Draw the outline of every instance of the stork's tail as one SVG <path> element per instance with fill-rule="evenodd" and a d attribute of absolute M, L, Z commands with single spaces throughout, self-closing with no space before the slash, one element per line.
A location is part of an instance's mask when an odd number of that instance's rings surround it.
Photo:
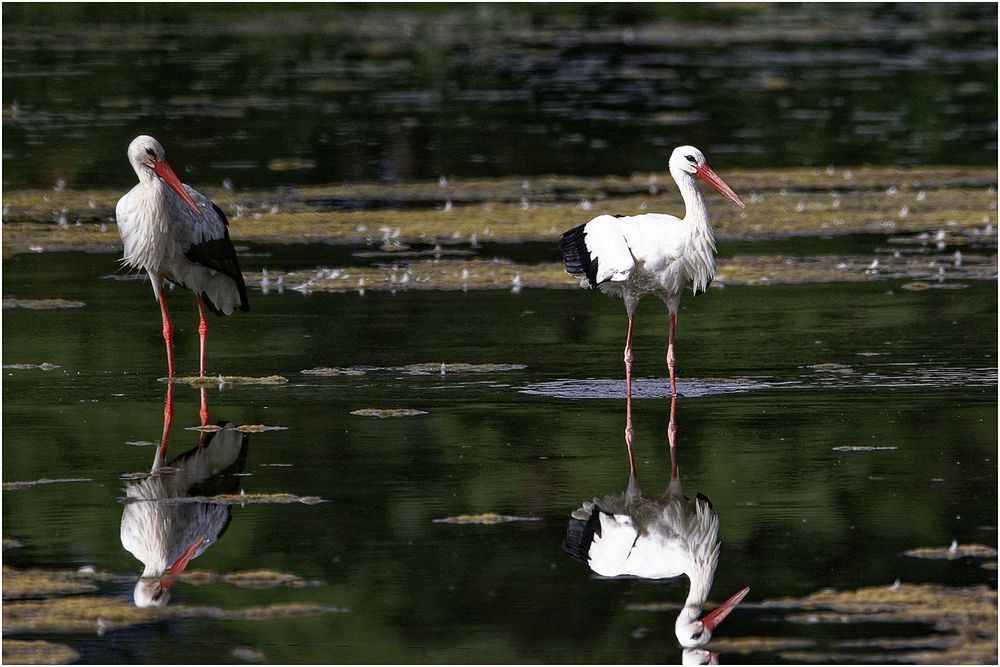
<path fill-rule="evenodd" d="M 592 258 L 586 243 L 585 225 L 581 225 L 566 232 L 560 237 L 559 246 L 562 252 L 566 271 L 573 275 L 585 275 L 591 288 L 597 287 L 597 260 Z"/>
<path fill-rule="evenodd" d="M 600 536 L 601 532 L 600 516 L 601 512 L 600 508 L 593 502 L 586 502 L 582 508 L 574 511 L 567 527 L 566 535 L 562 543 L 562 549 L 575 559 L 585 564 L 589 564 L 590 559 L 589 552 L 595 536 Z"/>

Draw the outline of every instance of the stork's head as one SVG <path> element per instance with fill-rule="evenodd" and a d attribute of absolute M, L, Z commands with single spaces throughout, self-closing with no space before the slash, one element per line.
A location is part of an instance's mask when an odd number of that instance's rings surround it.
<path fill-rule="evenodd" d="M 146 135 L 139 135 L 131 142 L 128 149 L 128 158 L 141 181 L 148 180 L 158 177 L 165 183 L 189 206 L 198 214 L 202 213 L 165 159 L 165 152 L 161 144 L 153 137 Z"/>
<path fill-rule="evenodd" d="M 686 605 L 679 615 L 675 623 L 675 632 L 678 640 L 683 648 L 698 648 L 707 644 L 710 640 L 714 631 L 718 626 L 741 601 L 748 594 L 750 589 L 746 587 L 728 599 L 724 603 L 704 617 L 698 618 L 701 610 L 691 605 Z"/>
<path fill-rule="evenodd" d="M 134 602 L 136 606 L 141 608 L 165 606 L 169 602 L 171 594 L 170 588 L 163 586 L 161 578 L 157 577 L 142 577 L 136 584 L 133 594 Z"/>
<path fill-rule="evenodd" d="M 194 543 L 158 576 L 149 576 L 144 573 L 135 586 L 133 597 L 136 606 L 141 607 L 164 606 L 169 602 L 171 590 L 176 583 L 176 579 L 187 567 L 191 560 L 199 554 L 202 546 L 207 540 L 203 536 Z"/>
<path fill-rule="evenodd" d="M 698 177 L 707 182 L 715 188 L 724 196 L 738 206 L 745 209 L 745 205 L 732 189 L 708 166 L 704 154 L 698 149 L 692 146 L 687 145 L 678 147 L 672 153 L 669 162 L 671 173 L 675 175 L 675 179 L 679 178 L 677 174 L 685 174 Z"/>

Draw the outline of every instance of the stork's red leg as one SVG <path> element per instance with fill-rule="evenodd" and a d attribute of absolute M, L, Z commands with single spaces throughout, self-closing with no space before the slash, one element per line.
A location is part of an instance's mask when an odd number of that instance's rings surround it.
<path fill-rule="evenodd" d="M 678 469 L 676 451 L 676 434 L 677 430 L 676 423 L 676 396 L 672 396 L 671 400 L 669 420 L 667 433 L 671 463 L 671 481 L 677 481 L 679 472 Z"/>
<path fill-rule="evenodd" d="M 636 469 L 634 451 L 633 446 L 634 432 L 632 420 L 631 396 L 628 392 L 626 403 L 626 416 L 625 439 L 628 454 L 630 470 L 630 479 L 636 479 Z"/>
<path fill-rule="evenodd" d="M 169 435 L 174 417 L 173 398 L 174 387 L 173 383 L 167 383 L 167 393 L 165 398 L 163 416 L 163 429 L 160 444 L 157 451 L 157 458 L 158 462 L 161 466 L 165 457 L 168 444 Z"/>
<path fill-rule="evenodd" d="M 675 369 L 676 359 L 674 343 L 674 338 L 676 322 L 676 315 L 671 312 L 670 317 L 669 337 L 668 342 L 668 348 L 666 356 L 666 362 L 668 366 L 672 397 L 676 397 L 676 392 Z"/>
<path fill-rule="evenodd" d="M 152 276 L 154 291 L 159 303 L 161 311 L 163 337 L 165 342 L 168 366 L 168 378 L 174 378 L 174 364 L 172 340 L 173 326 L 167 306 L 163 289 L 162 279 Z"/>
<path fill-rule="evenodd" d="M 208 327 L 201 298 L 199 294 L 196 298 L 199 312 L 199 323 L 200 353 L 199 376 L 204 378 L 205 372 L 205 363 L 206 343 Z"/>
<path fill-rule="evenodd" d="M 200 419 L 200 425 L 203 427 L 207 426 L 209 421 L 209 412 L 207 404 L 207 389 L 204 385 L 200 387 L 200 409 L 199 413 Z M 199 442 L 199 448 L 203 448 L 204 446 L 207 433 L 203 430 L 200 435 Z"/>
<path fill-rule="evenodd" d="M 625 348 L 624 351 L 624 359 L 626 375 L 626 395 L 627 401 L 631 402 L 631 395 L 632 385 L 631 381 L 633 356 L 632 349 L 632 338 L 634 319 L 634 312 L 629 314 L 628 328 Z"/>

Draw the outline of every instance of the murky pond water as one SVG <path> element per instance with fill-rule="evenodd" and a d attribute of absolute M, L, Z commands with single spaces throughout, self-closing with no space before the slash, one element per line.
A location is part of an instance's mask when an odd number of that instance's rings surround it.
<path fill-rule="evenodd" d="M 226 661 L 241 647 L 262 652 L 268 661 L 487 661 L 659 662 L 680 659 L 672 624 L 688 583 L 595 578 L 560 550 L 570 512 L 585 500 L 624 490 L 628 478 L 620 349 L 625 320 L 619 302 L 583 291 L 526 289 L 519 292 L 429 292 L 345 294 L 253 293 L 251 313 L 216 321 L 209 337 L 209 371 L 226 375 L 285 376 L 286 384 L 208 386 L 209 420 L 284 428 L 247 435 L 245 456 L 229 493 L 320 496 L 322 504 L 237 504 L 230 507 L 229 526 L 189 569 L 220 574 L 261 569 L 295 575 L 314 585 L 253 590 L 222 581 L 176 584 L 171 604 L 236 608 L 293 601 L 337 608 L 301 619 L 164 621 L 120 629 L 101 639 L 86 631 L 63 636 L 88 661 Z M 678 460 L 685 491 L 709 496 L 720 518 L 722 547 L 712 600 L 750 584 L 751 597 L 719 630 L 720 637 L 807 638 L 807 648 L 829 650 L 845 638 L 923 635 L 912 626 L 796 624 L 753 601 L 802 596 L 821 588 L 890 587 L 894 581 L 969 584 L 995 579 L 978 558 L 931 562 L 903 555 L 913 547 L 996 542 L 996 295 L 993 283 L 970 283 L 965 289 L 910 291 L 885 283 L 726 288 L 685 304 L 679 322 Z M 127 601 L 143 566 L 121 546 L 125 475 L 150 471 L 163 427 L 163 356 L 156 309 L 148 285 L 113 280 L 115 257 L 101 254 L 18 255 L 5 262 L 5 292 L 25 299 L 56 296 L 86 304 L 77 309 L 5 309 L 4 364 L 58 364 L 54 370 L 4 369 L 4 481 L 74 480 L 4 491 L 4 534 L 26 545 L 4 554 L 9 565 L 67 569 L 89 566 L 120 576 L 98 583 L 100 592 Z M 663 347 L 666 317 L 654 304 L 644 304 L 636 340 L 635 448 L 639 477 L 653 491 L 669 480 Z M 199 389 L 177 384 L 167 460 L 198 446 Z M 189 294 L 172 296 L 178 326 L 178 363 L 182 375 L 196 368 L 197 334 Z M 516 371 L 418 374 L 401 368 L 411 363 L 523 364 Z M 440 523 L 438 519 L 488 512 L 531 520 L 489 525 Z M 387 418 L 351 414 L 366 408 L 417 410 L 425 414 Z M 365 374 L 322 377 L 301 372 L 319 367 L 362 368 Z M 759 649 L 739 659 L 772 660 L 777 652 Z"/>
<path fill-rule="evenodd" d="M 112 663 L 433 663 L 914 662 L 996 662 L 997 502 L 996 79 L 995 5 L 700 5 L 380 7 L 4 5 L 3 520 L 4 658 Z M 671 145 L 691 141 L 752 186 L 746 219 L 719 210 L 720 277 L 705 297 L 683 299 L 679 320 L 675 455 L 684 494 L 709 498 L 722 547 L 705 611 L 747 585 L 751 592 L 717 630 L 707 652 L 681 649 L 674 632 L 689 580 L 600 577 L 564 551 L 581 507 L 629 488 L 622 353 L 626 321 L 621 302 L 565 285 L 549 216 L 582 222 L 612 204 L 676 206 L 655 181 L 601 178 L 661 170 Z M 99 227 L 133 177 L 123 154 L 132 135 L 156 129 L 184 181 L 221 189 L 250 289 L 250 312 L 210 320 L 208 372 L 229 380 L 167 386 L 159 317 L 149 284 L 123 272 Z M 660 305 L 644 301 L 637 316 L 632 442 L 638 481 L 651 497 L 671 480 L 665 348 L 668 318 Z M 402 287 L 406 264 L 442 255 L 447 260 L 503 260 L 548 271 L 536 284 L 501 276 L 502 286 L 443 281 L 444 290 Z M 189 292 L 171 291 L 179 375 L 197 372 L 197 314 Z M 302 278 L 371 269 L 367 289 L 327 292 Z M 888 169 L 854 179 L 865 165 L 953 165 L 942 183 Z M 836 164 L 774 184 L 753 180 L 756 168 Z M 523 243 L 482 232 L 514 221 L 519 206 L 527 210 Z M 62 213 L 49 202 L 55 185 L 70 202 Z M 382 248 L 395 228 L 411 248 Z M 31 240 L 47 222 L 64 237 Z M 279 237 L 282 214 L 295 244 Z"/>

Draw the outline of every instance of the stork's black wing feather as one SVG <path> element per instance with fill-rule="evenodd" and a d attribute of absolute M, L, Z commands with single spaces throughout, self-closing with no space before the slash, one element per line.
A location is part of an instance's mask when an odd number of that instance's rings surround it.
<path fill-rule="evenodd" d="M 222 237 L 209 240 L 191 246 L 185 253 L 185 257 L 191 261 L 228 276 L 236 283 L 240 298 L 240 310 L 245 311 L 249 310 L 246 285 L 241 271 L 236 253 L 228 233 L 228 220 L 223 212 L 216 204 L 212 203 L 212 207 L 224 224 Z M 222 314 L 209 300 L 202 295 L 207 306 L 217 314 Z"/>
<path fill-rule="evenodd" d="M 560 237 L 559 246 L 563 254 L 566 271 L 573 275 L 586 275 L 591 287 L 596 287 L 597 270 L 598 264 L 597 260 L 592 258 L 586 243 L 585 233 L 584 229 L 586 225 L 581 225 L 566 232 Z"/>

